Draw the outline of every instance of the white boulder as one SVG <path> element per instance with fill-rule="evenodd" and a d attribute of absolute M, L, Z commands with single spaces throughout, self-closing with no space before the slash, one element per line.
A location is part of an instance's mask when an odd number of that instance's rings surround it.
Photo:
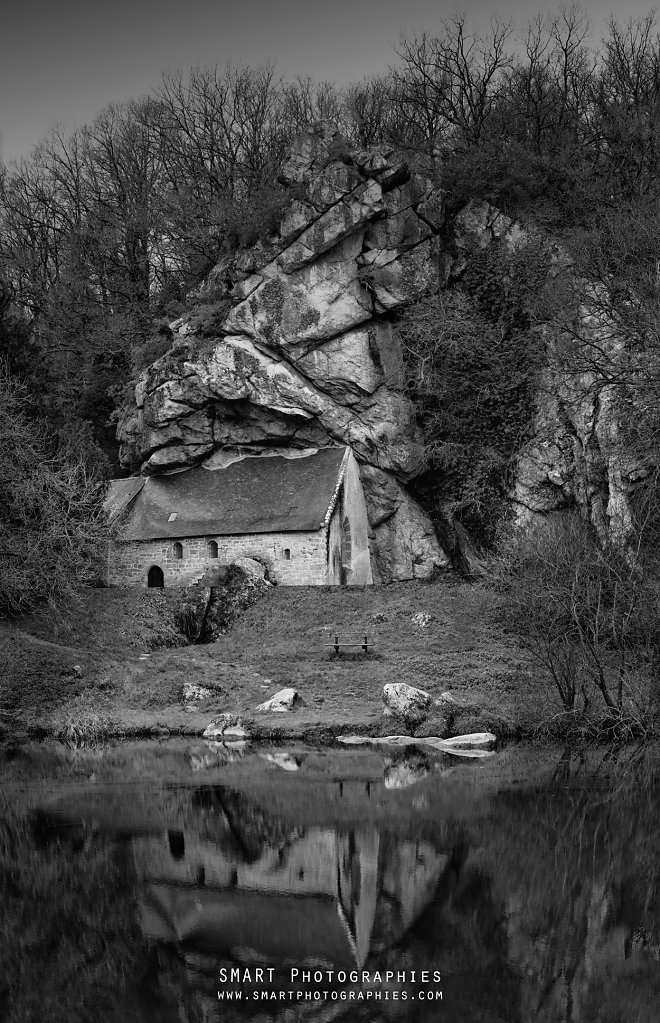
<path fill-rule="evenodd" d="M 383 699 L 385 706 L 385 713 L 395 714 L 408 720 L 412 719 L 421 720 L 426 716 L 431 703 L 431 697 L 429 693 L 403 683 L 391 683 L 385 685 L 383 689 Z"/>
<path fill-rule="evenodd" d="M 251 582 L 256 583 L 261 583 L 265 581 L 266 568 L 263 564 L 255 559 L 247 557 L 238 557 L 233 560 L 233 564 L 237 566 L 243 570 Z"/>
<path fill-rule="evenodd" d="M 488 732 L 480 732 L 478 733 L 472 733 L 456 736 L 442 740 L 442 746 L 449 751 L 456 750 L 490 749 L 496 744 L 497 740 L 496 736 L 492 733 Z"/>
<path fill-rule="evenodd" d="M 286 712 L 291 711 L 294 707 L 295 703 L 300 701 L 300 697 L 297 691 L 293 688 L 288 687 L 281 690 L 268 700 L 257 706 L 256 710 L 259 712 L 273 713 L 274 712 Z"/>
<path fill-rule="evenodd" d="M 209 724 L 203 733 L 203 739 L 221 740 L 224 742 L 243 741 L 251 738 L 250 734 L 243 724 L 242 719 L 231 714 L 224 713 L 214 719 Z"/>

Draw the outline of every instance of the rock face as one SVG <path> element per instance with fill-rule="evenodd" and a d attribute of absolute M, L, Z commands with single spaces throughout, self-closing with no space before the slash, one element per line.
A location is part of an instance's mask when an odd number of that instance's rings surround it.
<path fill-rule="evenodd" d="M 516 486 L 513 495 L 518 522 L 525 525 L 538 515 L 577 506 L 583 519 L 591 522 L 602 543 L 625 544 L 631 535 L 633 524 L 631 497 L 636 485 L 649 470 L 631 456 L 622 439 L 621 408 L 616 384 L 603 384 L 595 371 L 561 372 L 561 357 L 552 358 L 559 345 L 570 350 L 574 342 L 570 335 L 548 339 L 550 359 L 540 389 L 532 439 L 519 458 Z M 584 301 L 577 312 L 576 336 L 581 346 L 587 345 L 615 381 L 617 360 L 627 358 L 615 326 L 602 314 L 605 303 L 593 287 L 584 284 Z"/>
<path fill-rule="evenodd" d="M 419 289 L 442 273 L 437 235 L 444 222 L 442 195 L 384 146 L 365 153 L 352 150 L 331 126 L 321 124 L 297 141 L 280 175 L 293 196 L 274 237 L 246 252 L 229 254 L 221 260 L 197 294 L 194 309 L 172 325 L 173 343 L 169 352 L 143 372 L 135 390 L 135 407 L 127 410 L 119 427 L 122 463 L 149 475 L 208 461 L 211 465 L 245 455 L 349 443 L 360 463 L 370 522 L 372 559 L 377 580 L 424 578 L 449 565 L 428 518 L 405 488 L 423 464 L 422 444 L 412 405 L 404 393 L 401 353 L 391 315 L 414 298 Z"/>
<path fill-rule="evenodd" d="M 518 224 L 485 202 L 471 201 L 447 224 L 441 194 L 386 147 L 355 152 L 330 125 L 321 124 L 297 140 L 280 176 L 292 196 L 275 235 L 249 250 L 226 254 L 191 299 L 191 310 L 172 325 L 172 349 L 141 374 L 135 390 L 135 406 L 126 410 L 119 428 L 122 463 L 149 475 L 201 463 L 217 469 L 249 454 L 305 454 L 323 446 L 349 444 L 358 459 L 368 512 L 374 581 L 429 577 L 449 565 L 430 520 L 406 488 L 424 466 L 424 454 L 414 410 L 404 391 L 403 361 L 393 315 L 426 288 L 457 283 L 473 257 L 494 244 L 509 255 L 533 241 L 542 245 L 558 267 L 571 262 L 555 240 Z M 540 388 L 533 434 L 520 457 L 513 500 L 520 524 L 553 510 L 577 506 L 602 537 L 625 537 L 631 525 L 629 495 L 639 475 L 620 443 L 614 391 L 594 386 L 590 374 L 553 371 L 553 346 L 571 349 L 571 337 L 554 337 L 547 331 L 548 367 Z M 596 311 L 599 305 L 586 282 L 575 334 L 617 357 L 611 326 Z"/>
<path fill-rule="evenodd" d="M 526 525 L 542 514 L 577 507 L 582 518 L 592 524 L 602 542 L 626 543 L 632 531 L 631 494 L 648 470 L 629 454 L 621 437 L 621 411 L 617 385 L 604 383 L 605 379 L 617 380 L 619 360 L 625 365 L 626 352 L 616 324 L 607 316 L 608 296 L 602 285 L 571 277 L 570 294 L 579 297 L 573 310 L 574 333 L 557 331 L 548 324 L 545 330 L 546 365 L 539 382 L 536 413 L 530 436 L 518 459 L 516 483 L 511 496 L 518 524 Z M 570 255 L 553 238 L 525 229 L 486 202 L 472 202 L 460 210 L 453 223 L 454 254 L 447 266 L 447 279 L 457 279 L 469 264 L 470 256 L 497 242 L 510 254 L 534 240 L 544 247 L 556 269 L 572 273 Z"/>

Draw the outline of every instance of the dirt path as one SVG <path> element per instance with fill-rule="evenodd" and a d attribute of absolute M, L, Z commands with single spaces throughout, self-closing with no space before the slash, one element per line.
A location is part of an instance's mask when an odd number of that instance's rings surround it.
<path fill-rule="evenodd" d="M 18 633 L 22 639 L 33 645 L 63 652 L 72 653 L 76 655 L 85 654 L 93 657 L 96 652 L 88 648 L 68 646 L 43 639 L 21 629 L 15 629 L 14 634 Z"/>

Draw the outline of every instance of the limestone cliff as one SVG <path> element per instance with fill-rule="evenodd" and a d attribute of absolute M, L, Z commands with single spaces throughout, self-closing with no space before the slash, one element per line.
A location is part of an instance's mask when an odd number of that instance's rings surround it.
<path fill-rule="evenodd" d="M 360 463 L 369 513 L 375 574 L 384 581 L 427 576 L 448 564 L 429 519 L 404 487 L 424 462 L 421 440 L 412 405 L 404 393 L 401 356 L 391 314 L 411 300 L 419 289 L 441 273 L 437 237 L 443 221 L 442 195 L 384 146 L 365 153 L 351 150 L 331 126 L 321 124 L 297 141 L 280 177 L 292 196 L 277 233 L 264 244 L 223 257 L 196 294 L 190 312 L 172 325 L 173 341 L 170 351 L 141 374 L 135 393 L 135 407 L 126 412 L 119 427 L 122 463 L 149 474 L 198 463 L 217 467 L 244 455 L 286 450 L 291 457 L 328 444 L 350 444 Z"/>
<path fill-rule="evenodd" d="M 414 409 L 404 390 L 402 357 L 394 314 L 426 289 L 457 284 L 474 254 L 494 245 L 509 254 L 532 242 L 543 245 L 558 272 L 570 270 L 570 257 L 556 242 L 516 223 L 486 202 L 469 202 L 448 224 L 442 194 L 385 146 L 366 152 L 352 150 L 331 126 L 323 123 L 297 140 L 280 176 L 291 197 L 277 231 L 264 243 L 224 256 L 192 297 L 189 311 L 172 325 L 171 350 L 142 373 L 135 389 L 135 403 L 120 422 L 121 459 L 126 466 L 151 474 L 199 463 L 216 468 L 248 454 L 281 453 L 294 457 L 326 445 L 349 443 L 359 461 L 369 516 L 374 576 L 381 581 L 427 577 L 450 562 L 438 543 L 431 521 L 406 488 L 424 467 L 424 453 Z M 613 389 L 596 385 L 593 374 L 566 371 L 552 355 L 559 345 L 570 351 L 573 340 L 546 330 L 548 361 L 541 380 L 535 421 L 518 461 L 517 481 L 511 496 L 520 522 L 553 510 L 576 505 L 602 535 L 625 535 L 630 527 L 630 492 L 640 471 L 623 451 Z M 617 344 L 610 324 L 603 322 L 585 284 L 583 308 L 575 310 L 576 333 L 616 356 Z"/>
<path fill-rule="evenodd" d="M 535 416 L 518 457 L 515 486 L 510 494 L 517 523 L 522 525 L 550 512 L 574 508 L 592 525 L 602 542 L 626 543 L 632 531 L 632 495 L 648 469 L 626 447 L 623 437 L 623 417 L 635 414 L 630 407 L 621 408 L 617 366 L 626 359 L 626 347 L 617 324 L 609 313 L 610 301 L 604 285 L 574 277 L 572 259 L 564 247 L 548 235 L 525 228 L 485 202 L 470 202 L 459 212 L 453 223 L 453 256 L 448 275 L 450 280 L 459 278 L 473 254 L 497 243 L 510 253 L 533 242 L 540 244 L 549 256 L 550 273 L 569 283 L 561 292 L 568 304 L 556 320 L 542 325 L 545 347 L 545 363 L 540 373 Z"/>
<path fill-rule="evenodd" d="M 576 507 L 584 520 L 591 523 L 601 541 L 625 545 L 631 537 L 633 526 L 632 499 L 639 482 L 649 470 L 627 447 L 623 437 L 623 416 L 634 415 L 633 408 L 621 406 L 621 390 L 617 383 L 617 363 L 625 358 L 625 347 L 614 324 L 604 315 L 594 288 L 584 283 L 583 300 L 576 310 L 575 338 L 571 332 L 547 333 L 548 363 L 542 376 L 531 440 L 526 444 L 519 458 L 516 485 L 512 495 L 519 524 L 527 523 L 537 515 L 570 507 Z M 597 368 L 570 369 L 572 348 L 583 349 L 586 344 Z M 569 353 L 568 359 L 562 357 L 561 348 Z"/>

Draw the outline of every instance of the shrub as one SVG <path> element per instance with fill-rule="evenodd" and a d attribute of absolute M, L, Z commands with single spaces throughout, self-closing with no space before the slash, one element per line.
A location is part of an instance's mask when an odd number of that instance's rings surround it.
<path fill-rule="evenodd" d="M 507 627 L 516 633 L 541 665 L 549 682 L 553 685 L 565 711 L 587 710 L 594 697 L 603 705 L 608 722 L 629 729 L 647 728 L 648 707 L 655 697 L 657 663 L 660 652 L 660 595 L 657 585 L 625 551 L 610 546 L 603 548 L 590 527 L 575 514 L 557 513 L 518 532 L 500 545 L 499 584 L 503 596 L 500 612 Z"/>
<path fill-rule="evenodd" d="M 116 728 L 110 720 L 97 714 L 89 712 L 84 712 L 75 716 L 67 715 L 66 719 L 55 731 L 55 737 L 61 741 L 67 747 L 75 749 L 92 748 L 104 745 L 116 732 Z"/>
<path fill-rule="evenodd" d="M 233 563 L 227 566 L 219 565 L 208 571 L 200 581 L 185 588 L 175 614 L 177 627 L 182 635 L 191 643 L 213 643 L 232 623 L 240 614 L 258 600 L 269 588 L 270 584 L 257 573 L 252 573 L 243 566 Z"/>
<path fill-rule="evenodd" d="M 515 455 L 530 424 L 534 408 L 540 344 L 531 327 L 531 319 L 518 286 L 507 286 L 504 261 L 497 274 L 490 262 L 491 276 L 471 275 L 465 286 L 421 298 L 403 314 L 400 325 L 408 392 L 414 403 L 423 429 L 429 469 L 419 484 L 419 494 L 437 518 L 456 518 L 482 546 L 492 545 L 499 520 L 507 511 Z"/>
<path fill-rule="evenodd" d="M 29 610 L 44 602 L 57 606 L 73 596 L 84 585 L 94 580 L 104 551 L 107 532 L 102 508 L 103 486 L 91 473 L 83 458 L 73 456 L 70 445 L 67 453 L 55 451 L 56 443 L 41 424 L 26 413 L 27 397 L 24 387 L 0 369 L 0 559 L 0 611 L 17 612 Z"/>

